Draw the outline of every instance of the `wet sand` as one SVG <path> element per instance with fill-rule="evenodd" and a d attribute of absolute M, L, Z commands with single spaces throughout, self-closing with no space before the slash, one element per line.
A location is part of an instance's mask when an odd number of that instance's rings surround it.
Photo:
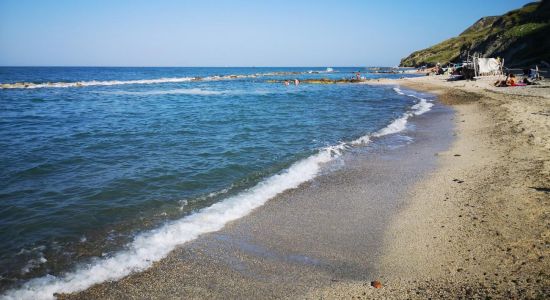
<path fill-rule="evenodd" d="M 526 88 L 493 88 L 494 77 L 472 82 L 446 82 L 444 76 L 393 81 L 379 81 L 378 84 L 396 84 L 437 93 L 442 101 L 451 105 L 457 111 L 455 120 L 457 138 L 450 150 L 438 154 L 439 166 L 436 171 L 413 188 L 408 204 L 393 220 L 385 235 L 384 249 L 385 253 L 381 262 L 381 278 L 384 285 L 382 289 L 372 289 L 367 281 L 338 283 L 326 288 L 315 290 L 308 298 L 328 298 L 425 299 L 429 298 L 444 299 L 454 298 L 477 299 L 548 299 L 550 295 L 550 217 L 550 101 L 549 82 Z"/>
<path fill-rule="evenodd" d="M 275 198 L 249 215 L 228 225 L 221 231 L 205 235 L 173 251 L 169 257 L 157 263 L 147 271 L 129 276 L 119 281 L 100 284 L 78 294 L 62 296 L 69 299 L 78 298 L 216 298 L 247 299 L 270 298 L 303 298 L 313 291 L 331 286 L 337 282 L 366 281 L 381 277 L 379 267 L 384 253 L 383 248 L 384 237 L 390 222 L 408 201 L 410 189 L 424 176 L 434 171 L 437 166 L 436 153 L 447 150 L 453 139 L 453 110 L 437 103 L 430 112 L 410 119 L 410 130 L 373 140 L 369 145 L 355 148 L 336 161 L 326 166 L 323 174 L 315 179 Z"/>

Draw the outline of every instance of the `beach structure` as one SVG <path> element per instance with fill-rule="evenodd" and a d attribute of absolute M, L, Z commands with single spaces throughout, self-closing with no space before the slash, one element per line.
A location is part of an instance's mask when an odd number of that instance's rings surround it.
<path fill-rule="evenodd" d="M 495 58 L 474 58 L 475 63 L 474 64 L 475 69 L 476 73 L 476 77 L 479 76 L 495 75 L 499 75 L 503 74 L 503 63 L 504 62 L 499 59 Z"/>
<path fill-rule="evenodd" d="M 482 76 L 489 76 L 500 75 L 504 74 L 503 69 L 504 63 L 504 59 L 496 58 L 487 58 L 481 57 L 476 52 L 471 58 L 472 65 L 475 72 L 475 77 Z"/>

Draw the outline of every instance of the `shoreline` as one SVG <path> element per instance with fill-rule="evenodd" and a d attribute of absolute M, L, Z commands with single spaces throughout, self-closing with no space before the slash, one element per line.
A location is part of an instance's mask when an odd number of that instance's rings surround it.
<path fill-rule="evenodd" d="M 384 274 L 382 290 L 371 288 L 369 282 L 347 282 L 312 292 L 307 298 L 345 298 L 354 297 L 399 299 L 404 298 L 422 299 L 431 298 L 511 298 L 544 299 L 550 296 L 549 226 L 550 146 L 550 122 L 546 114 L 550 109 L 548 83 L 534 89 L 501 89 L 492 87 L 490 78 L 473 82 L 444 82 L 441 76 L 398 80 L 382 80 L 373 84 L 399 84 L 410 88 L 436 93 L 441 101 L 450 105 L 457 111 L 455 121 L 457 138 L 449 150 L 438 154 L 439 166 L 436 171 L 413 188 L 408 206 L 399 213 L 387 232 L 384 247 L 386 253 L 381 263 Z"/>
<path fill-rule="evenodd" d="M 452 110 L 437 103 L 429 113 L 416 116 L 410 120 L 413 129 L 399 134 L 376 137 L 365 147 L 354 148 L 340 159 L 326 165 L 327 169 L 314 179 L 294 189 L 284 192 L 243 218 L 229 223 L 220 231 L 204 235 L 177 248 L 166 258 L 156 263 L 148 270 L 128 276 L 118 281 L 102 283 L 77 294 L 62 295 L 64 299 L 138 297 L 160 297 L 168 295 L 189 298 L 293 298 L 299 295 L 306 295 L 314 288 L 324 288 L 334 282 L 342 282 L 350 280 L 367 280 L 376 274 L 383 234 L 391 216 L 407 197 L 406 190 L 418 180 L 419 175 L 433 170 L 436 161 L 433 153 L 447 148 L 451 141 L 451 122 Z M 431 131 L 436 120 L 447 125 Z"/>
<path fill-rule="evenodd" d="M 455 111 L 453 118 L 441 113 L 439 121 L 424 116 L 414 117 L 413 126 L 421 129 L 412 140 L 423 138 L 421 130 L 432 143 L 415 143 L 394 149 L 381 147 L 366 155 L 353 151 L 331 165 L 336 169 L 281 194 L 243 218 L 229 223 L 220 231 L 206 234 L 179 247 L 147 270 L 127 276 L 119 280 L 101 283 L 79 293 L 57 295 L 60 299 L 153 297 L 220 298 L 402 298 L 452 297 L 543 298 L 550 295 L 549 263 L 548 188 L 550 184 L 548 100 L 544 87 L 524 96 L 522 90 L 494 91 L 479 82 L 446 83 L 435 78 L 420 77 L 412 79 L 372 81 L 368 84 L 390 84 L 436 94 L 441 102 L 450 105 Z M 383 289 L 370 288 L 371 280 L 382 280 Z M 401 166 L 409 157 L 415 157 L 419 162 Z M 417 170 L 420 162 L 428 162 L 424 170 Z M 445 143 L 453 131 L 454 141 Z M 450 127 L 437 127 L 448 122 Z"/>

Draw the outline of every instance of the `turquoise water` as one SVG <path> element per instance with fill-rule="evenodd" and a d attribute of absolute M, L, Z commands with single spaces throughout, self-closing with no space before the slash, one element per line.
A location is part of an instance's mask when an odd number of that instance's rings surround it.
<path fill-rule="evenodd" d="M 317 173 L 315 167 L 329 158 L 310 159 L 330 147 L 347 144 L 332 151 L 343 151 L 361 137 L 382 132 L 417 106 L 420 98 L 408 96 L 389 87 L 348 84 L 321 85 L 317 84 L 283 85 L 279 81 L 284 79 L 333 78 L 352 78 L 357 68 L 334 68 L 334 72 L 326 72 L 325 68 L 20 68 L 0 67 L 0 181 L 0 257 L 1 281 L 4 288 L 44 274 L 58 275 L 89 259 L 111 257 L 147 232 L 182 220 L 226 199 L 242 199 L 247 191 L 262 191 L 263 199 L 254 202 L 256 206 L 283 188 L 290 188 Z M 297 179 L 281 181 L 276 176 L 291 169 Z M 404 76 L 385 74 L 373 74 L 363 71 L 363 75 L 370 78 Z"/>

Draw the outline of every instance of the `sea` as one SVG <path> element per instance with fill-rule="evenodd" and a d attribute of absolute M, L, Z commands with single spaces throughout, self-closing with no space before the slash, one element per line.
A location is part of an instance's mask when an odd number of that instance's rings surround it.
<path fill-rule="evenodd" d="M 199 68 L 105 67 L 0 67 L 0 299 L 52 299 L 54 293 L 79 291 L 99 282 L 119 279 L 133 272 L 144 270 L 167 255 L 174 248 L 203 234 L 221 229 L 225 224 L 243 217 L 277 195 L 331 170 L 327 166 L 347 152 L 375 142 L 381 137 L 398 133 L 406 129 L 411 118 L 428 112 L 433 104 L 431 99 L 399 87 L 344 83 L 334 84 L 307 83 L 309 79 L 353 79 L 358 70 L 366 79 L 410 77 L 415 75 L 398 72 L 385 72 L 385 68 L 344 67 L 300 68 Z"/>

